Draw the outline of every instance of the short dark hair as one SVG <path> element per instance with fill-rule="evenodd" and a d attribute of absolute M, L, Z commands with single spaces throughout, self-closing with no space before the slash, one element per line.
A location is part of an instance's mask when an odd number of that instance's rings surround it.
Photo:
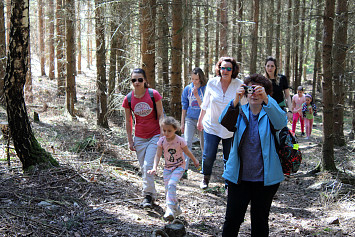
<path fill-rule="evenodd" d="M 216 64 L 215 68 L 215 72 L 217 76 L 221 76 L 220 69 L 220 67 L 223 61 L 228 62 L 230 62 L 232 65 L 232 78 L 237 78 L 237 77 L 239 73 L 239 67 L 236 61 L 233 57 L 221 57 L 217 63 Z"/>
<path fill-rule="evenodd" d="M 277 62 L 275 58 L 271 56 L 268 56 L 265 61 L 265 65 L 264 66 L 266 66 L 267 62 L 271 61 L 274 62 L 275 68 L 274 77 L 278 76 L 277 75 L 277 71 L 278 67 L 277 66 Z M 265 73 L 268 78 L 270 77 L 267 72 L 265 67 L 264 67 Z"/>
<path fill-rule="evenodd" d="M 149 88 L 150 86 L 147 80 L 146 74 L 144 69 L 139 68 L 135 68 L 135 70 L 134 68 L 131 74 L 131 77 L 134 73 L 141 74 L 142 74 L 145 80 L 144 85 L 145 88 Z"/>
<path fill-rule="evenodd" d="M 201 86 L 205 86 L 207 82 L 205 75 L 202 69 L 198 67 L 195 67 L 192 71 L 192 73 L 199 76 L 199 78 Z"/>
<path fill-rule="evenodd" d="M 248 85 L 250 83 L 254 84 L 253 83 L 262 85 L 265 89 L 265 91 L 267 95 L 271 95 L 273 90 L 272 84 L 271 80 L 259 74 L 254 74 L 250 76 L 245 78 L 244 80 L 244 84 Z"/>

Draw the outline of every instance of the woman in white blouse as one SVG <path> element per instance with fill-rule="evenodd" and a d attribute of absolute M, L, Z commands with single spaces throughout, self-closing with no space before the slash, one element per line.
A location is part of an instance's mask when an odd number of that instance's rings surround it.
<path fill-rule="evenodd" d="M 218 119 L 224 109 L 230 101 L 234 99 L 237 90 L 243 82 L 237 78 L 239 71 L 239 67 L 235 59 L 231 57 L 221 57 L 215 67 L 215 72 L 217 76 L 209 80 L 207 84 L 204 97 L 201 106 L 201 110 L 197 125 L 197 128 L 204 133 L 204 147 L 202 159 L 202 171 L 204 177 L 200 185 L 200 189 L 206 189 L 208 186 L 212 172 L 214 161 L 216 160 L 216 156 L 219 143 L 222 139 L 223 151 L 223 160 L 225 164 L 228 159 L 232 142 L 233 133 L 229 131 L 220 124 L 219 124 Z"/>

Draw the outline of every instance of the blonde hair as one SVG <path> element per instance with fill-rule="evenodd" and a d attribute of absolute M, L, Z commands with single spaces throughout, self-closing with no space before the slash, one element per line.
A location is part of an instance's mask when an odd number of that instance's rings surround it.
<path fill-rule="evenodd" d="M 161 119 L 160 120 L 160 126 L 167 125 L 173 126 L 176 131 L 179 131 L 180 129 L 180 124 L 174 117 L 168 116 L 166 116 Z"/>

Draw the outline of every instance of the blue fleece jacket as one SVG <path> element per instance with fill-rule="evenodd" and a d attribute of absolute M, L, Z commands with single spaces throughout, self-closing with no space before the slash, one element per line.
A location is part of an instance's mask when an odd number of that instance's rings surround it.
<path fill-rule="evenodd" d="M 273 185 L 279 183 L 284 180 L 281 164 L 278 155 L 276 151 L 274 137 L 271 131 L 270 122 L 271 122 L 276 130 L 280 130 L 287 125 L 287 120 L 286 113 L 282 110 L 274 99 L 268 96 L 268 104 L 263 106 L 259 114 L 258 125 L 264 169 L 264 185 L 267 186 Z M 240 177 L 241 160 L 239 151 L 242 138 L 243 140 L 243 135 L 248 125 L 249 117 L 249 104 L 243 105 L 238 104 L 236 108 L 233 107 L 233 101 L 231 101 L 221 114 L 219 121 L 220 122 L 225 115 L 229 107 L 240 110 L 238 116 L 236 125 L 237 131 L 235 132 L 233 144 L 223 175 L 223 178 L 237 184 Z"/>
<path fill-rule="evenodd" d="M 196 98 L 192 92 L 193 87 L 193 83 L 190 83 L 189 85 L 185 87 L 183 92 L 181 96 L 182 109 L 187 110 L 186 117 L 188 118 L 195 119 L 197 120 L 199 116 L 201 108 L 200 107 Z M 206 86 L 202 86 L 198 88 L 198 93 L 201 99 L 202 101 L 203 99 L 203 98 Z"/>

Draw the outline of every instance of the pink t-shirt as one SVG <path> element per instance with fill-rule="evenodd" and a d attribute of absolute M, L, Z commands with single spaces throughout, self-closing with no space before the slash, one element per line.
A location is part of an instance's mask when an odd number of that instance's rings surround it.
<path fill-rule="evenodd" d="M 160 134 L 160 130 L 159 121 L 156 117 L 156 113 L 154 110 L 153 102 L 149 94 L 148 89 L 146 89 L 146 93 L 143 97 L 138 99 L 134 96 L 134 92 L 132 91 L 131 103 L 131 107 L 134 113 L 135 121 L 135 136 L 146 139 L 154 136 Z M 156 102 L 162 99 L 162 97 L 157 91 L 153 89 L 153 95 Z M 128 102 L 127 95 L 124 99 L 122 106 L 125 108 L 130 108 Z"/>
<path fill-rule="evenodd" d="M 297 113 L 298 112 L 302 117 L 302 104 L 305 103 L 305 97 L 303 94 L 302 97 L 299 97 L 298 94 L 297 94 L 292 97 L 292 101 L 295 103 L 295 107 L 293 113 Z"/>
<path fill-rule="evenodd" d="M 187 144 L 185 140 L 181 137 L 177 135 L 175 135 L 175 139 L 169 142 L 164 135 L 159 140 L 157 144 L 160 147 L 162 147 L 164 153 L 165 163 L 165 169 L 172 170 L 179 167 L 185 168 L 185 159 L 183 155 L 183 148 L 187 146 Z"/>

